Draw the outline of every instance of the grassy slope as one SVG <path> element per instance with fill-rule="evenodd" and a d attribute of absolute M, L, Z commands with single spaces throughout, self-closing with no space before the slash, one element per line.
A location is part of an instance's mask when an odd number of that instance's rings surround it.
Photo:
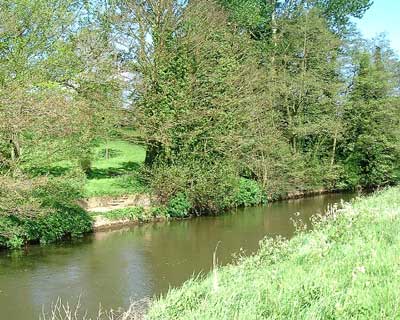
<path fill-rule="evenodd" d="M 235 266 L 229 266 L 218 269 L 217 277 L 210 275 L 204 280 L 190 280 L 180 289 L 171 290 L 167 296 L 153 303 L 147 316 L 152 319 L 269 319 L 400 319 L 400 232 L 400 188 L 393 188 L 359 201 L 319 223 L 313 232 L 300 234 L 288 242 L 284 242 L 274 248 L 271 242 L 265 242 L 257 255 L 242 260 Z M 218 289 L 213 289 L 217 283 Z"/>
<path fill-rule="evenodd" d="M 123 141 L 111 141 L 108 145 L 110 152 L 110 158 L 106 160 L 103 154 L 105 145 L 100 146 L 94 151 L 97 155 L 96 159 L 92 164 L 92 173 L 88 178 L 88 180 L 85 186 L 85 196 L 121 195 L 143 191 L 143 187 L 135 178 L 133 174 L 140 166 L 144 162 L 145 156 L 145 150 L 143 147 Z"/>

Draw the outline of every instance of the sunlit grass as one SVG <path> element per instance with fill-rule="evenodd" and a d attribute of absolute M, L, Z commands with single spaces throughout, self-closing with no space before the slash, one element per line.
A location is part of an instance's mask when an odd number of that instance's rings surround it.
<path fill-rule="evenodd" d="M 131 194 L 138 193 L 146 191 L 146 187 L 139 181 L 137 180 L 136 176 L 127 174 L 121 176 L 115 177 L 95 179 L 88 179 L 85 184 L 84 189 L 84 193 L 85 197 L 98 196 L 115 196 Z"/>
<path fill-rule="evenodd" d="M 93 168 L 101 169 L 108 168 L 119 168 L 123 167 L 127 163 L 136 163 L 140 164 L 144 162 L 146 152 L 144 147 L 124 141 L 120 140 L 115 140 L 108 143 L 104 143 L 99 146 L 95 148 L 95 159 L 92 164 Z M 106 159 L 104 154 L 106 146 L 110 149 L 110 158 Z"/>
<path fill-rule="evenodd" d="M 144 187 L 137 178 L 136 174 L 143 163 L 145 159 L 146 152 L 145 147 L 122 140 L 115 140 L 107 142 L 103 142 L 93 149 L 93 159 L 91 163 L 91 169 L 88 173 L 86 182 L 84 188 L 84 197 L 99 196 L 116 196 L 141 192 L 144 192 Z M 67 160 L 63 160 L 52 164 L 51 166 L 45 167 L 31 168 L 31 173 L 37 175 L 42 175 L 59 176 L 67 173 L 79 164 Z M 108 158 L 106 155 L 106 148 L 108 151 Z"/>
<path fill-rule="evenodd" d="M 399 256 L 400 240 L 400 188 L 392 188 L 365 199 L 359 200 L 341 210 L 332 210 L 328 218 L 323 218 L 315 227 L 314 231 L 300 234 L 289 241 L 264 241 L 258 254 L 252 257 L 245 258 L 235 266 L 222 267 L 202 280 L 189 280 L 179 289 L 172 289 L 167 296 L 156 301 L 151 305 L 148 318 L 152 319 L 283 319 L 400 319 L 400 260 Z M 216 273 L 218 280 L 218 290 L 214 290 L 213 281 Z"/>
<path fill-rule="evenodd" d="M 95 159 L 92 163 L 91 172 L 84 187 L 85 197 L 110 195 L 114 196 L 134 193 L 143 191 L 144 187 L 136 178 L 135 173 L 140 167 L 144 161 L 145 157 L 145 149 L 141 146 L 124 141 L 113 141 L 99 146 L 95 149 Z M 107 146 L 109 150 L 109 158 L 107 159 L 105 155 L 105 149 Z"/>

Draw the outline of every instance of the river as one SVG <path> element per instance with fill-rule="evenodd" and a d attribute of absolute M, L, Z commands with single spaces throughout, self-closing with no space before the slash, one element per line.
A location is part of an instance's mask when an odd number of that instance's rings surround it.
<path fill-rule="evenodd" d="M 249 254 L 257 250 L 259 241 L 266 236 L 281 235 L 288 238 L 293 235 L 294 229 L 291 218 L 295 218 L 298 211 L 302 220 L 309 224 L 311 215 L 324 212 L 328 205 L 353 198 L 354 194 L 328 194 L 313 197 L 272 203 L 267 206 L 240 209 L 215 217 L 203 217 L 179 221 L 161 222 L 96 233 L 79 240 L 62 244 L 43 246 L 32 246 L 23 251 L 0 251 L 0 319 L 21 320 L 38 319 L 43 309 L 47 310 L 58 297 L 73 304 L 80 297 L 82 308 L 87 309 L 89 315 L 93 315 L 100 305 L 105 309 L 127 307 L 131 298 L 135 300 L 166 293 L 169 287 L 178 286 L 193 275 L 209 271 L 212 265 L 212 255 L 219 242 L 217 254 L 220 265 L 232 262 L 232 255 L 236 253 Z"/>

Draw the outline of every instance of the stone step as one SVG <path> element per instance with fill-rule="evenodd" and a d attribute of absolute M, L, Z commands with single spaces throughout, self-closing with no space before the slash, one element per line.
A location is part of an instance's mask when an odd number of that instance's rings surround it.
<path fill-rule="evenodd" d="M 80 204 L 85 209 L 91 212 L 99 211 L 104 212 L 121 208 L 130 207 L 134 207 L 138 206 L 148 208 L 146 207 L 150 207 L 150 197 L 146 194 L 141 195 L 127 195 L 119 197 L 95 197 L 83 200 Z"/>
<path fill-rule="evenodd" d="M 110 204 L 115 203 L 124 203 L 127 201 L 125 200 L 113 200 L 107 203 L 112 203 Z"/>

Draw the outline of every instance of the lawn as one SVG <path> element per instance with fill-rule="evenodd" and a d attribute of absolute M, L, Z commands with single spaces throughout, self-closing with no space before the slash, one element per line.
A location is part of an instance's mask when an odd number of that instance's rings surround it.
<path fill-rule="evenodd" d="M 108 143 L 109 153 L 109 159 L 105 158 L 105 144 L 98 146 L 95 150 L 95 158 L 92 164 L 91 170 L 84 188 L 85 196 L 88 197 L 94 196 L 117 195 L 129 194 L 144 191 L 144 186 L 136 178 L 135 174 L 144 161 L 146 152 L 144 147 L 124 141 L 115 140 Z"/>
<path fill-rule="evenodd" d="M 209 319 L 247 319 L 400 319 L 400 260 L 399 256 L 400 240 L 400 188 L 396 187 L 379 193 L 367 198 L 358 200 L 339 211 L 332 211 L 329 217 L 322 219 L 312 232 L 301 233 L 289 241 L 265 240 L 256 256 L 241 259 L 237 264 L 217 269 L 204 279 L 193 279 L 185 283 L 182 288 L 172 290 L 165 296 L 153 302 L 149 310 L 148 319 Z"/>

